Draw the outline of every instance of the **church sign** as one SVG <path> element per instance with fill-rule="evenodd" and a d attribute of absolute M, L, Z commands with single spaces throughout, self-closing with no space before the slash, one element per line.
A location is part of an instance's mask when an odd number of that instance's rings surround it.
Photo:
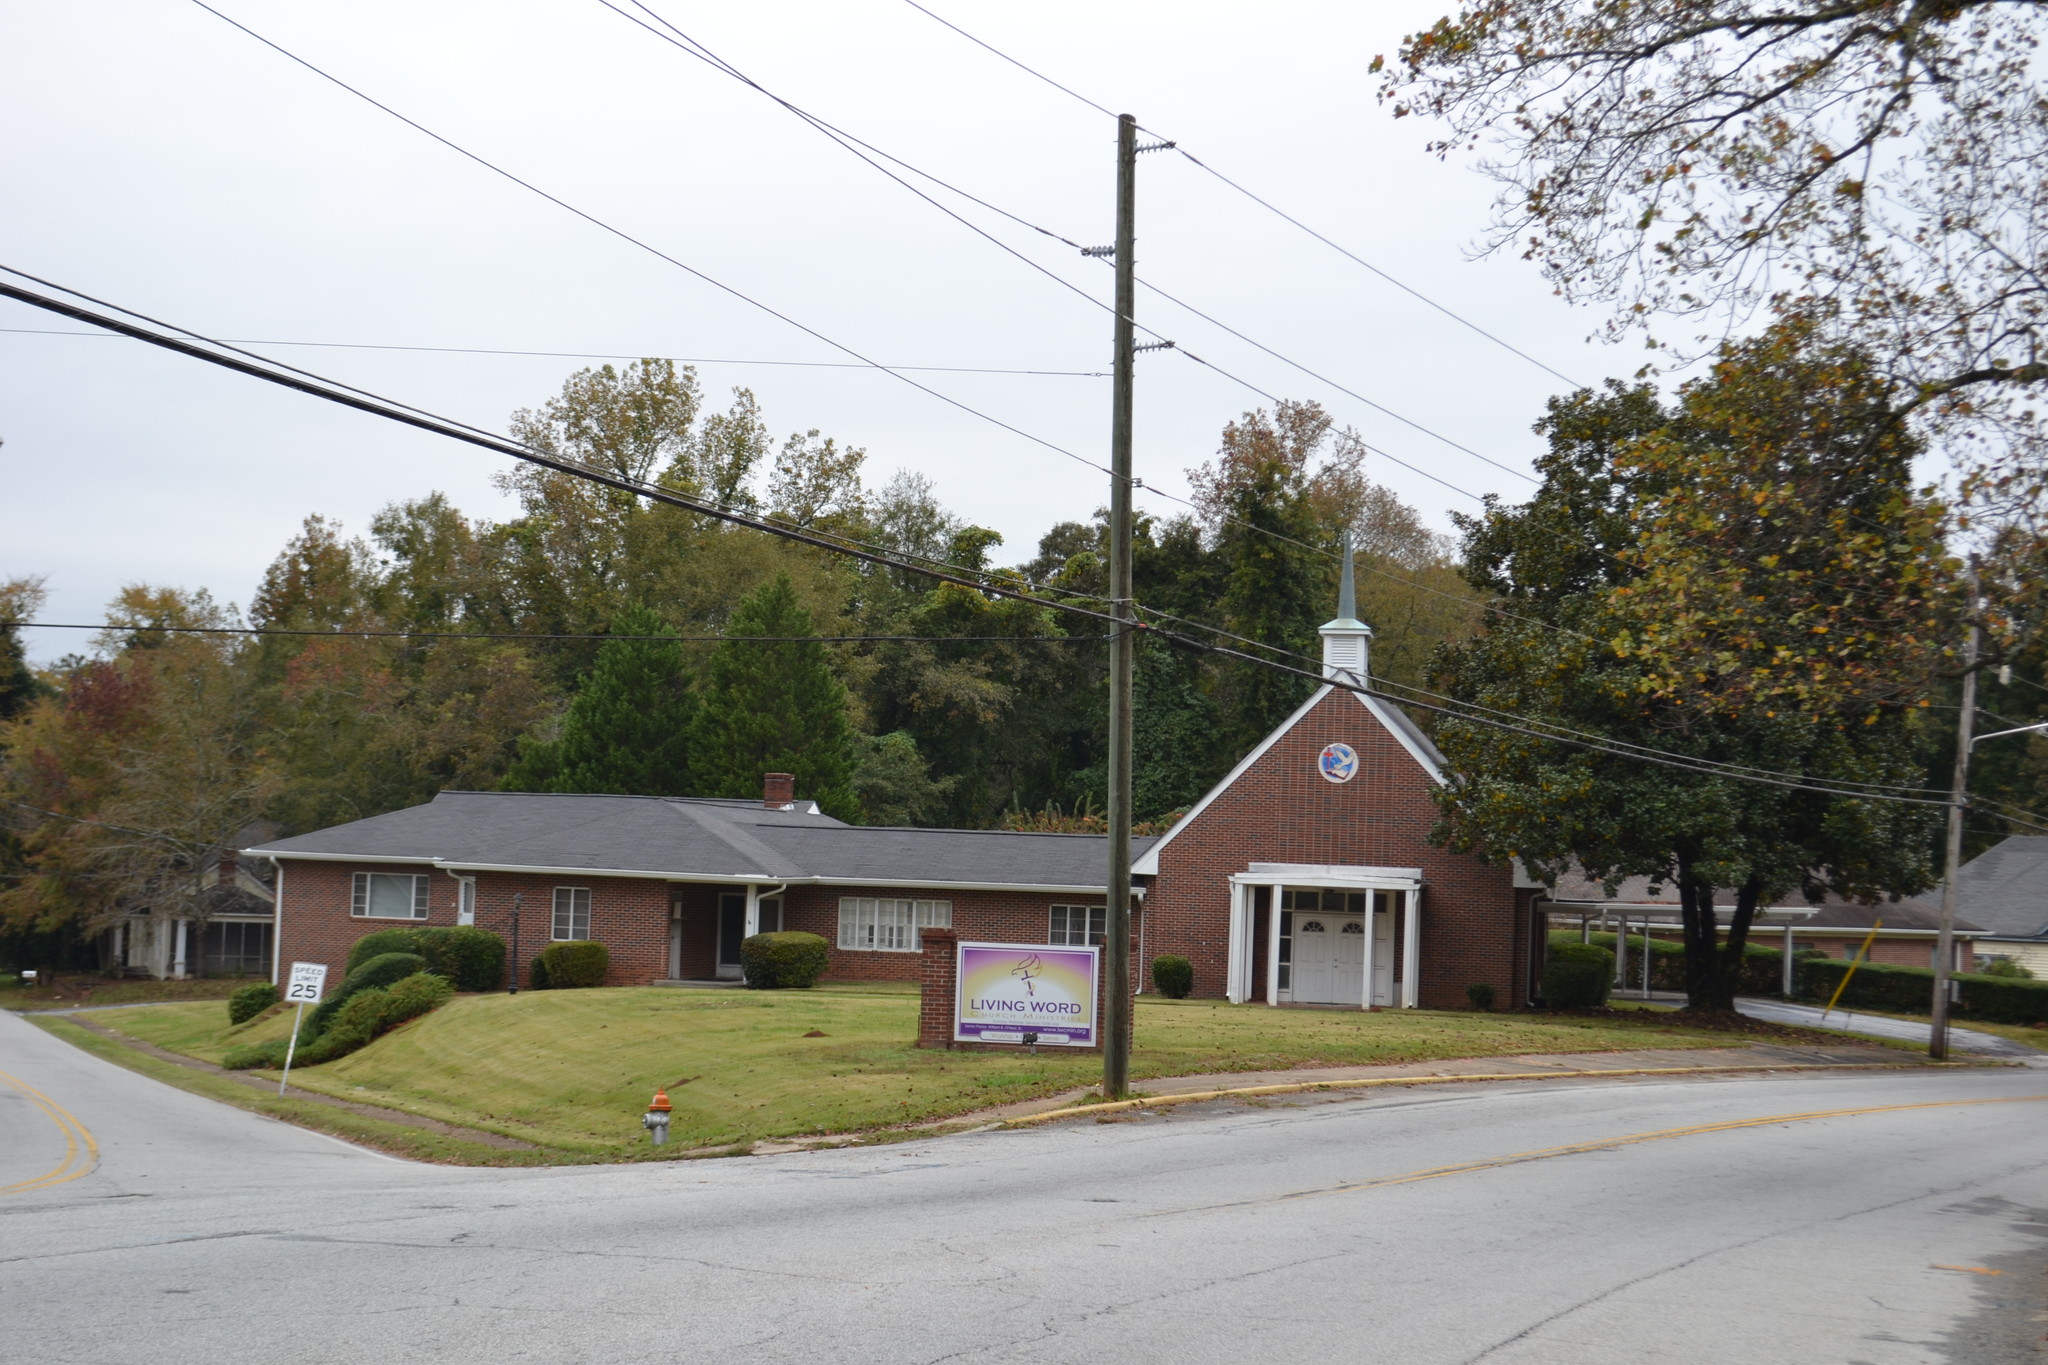
<path fill-rule="evenodd" d="M 958 943 L 957 986 L 954 1041 L 1086 1047 L 1096 1046 L 1100 947 Z"/>

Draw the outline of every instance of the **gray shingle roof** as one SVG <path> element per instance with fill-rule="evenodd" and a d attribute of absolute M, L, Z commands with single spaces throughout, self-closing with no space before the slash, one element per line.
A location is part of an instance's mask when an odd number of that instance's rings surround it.
<path fill-rule="evenodd" d="M 1765 915 L 1778 908 L 1814 912 L 1795 921 L 1805 928 L 1869 929 L 1875 919 L 1882 919 L 1884 928 L 1892 930 L 1936 930 L 1939 925 L 1938 893 L 1932 898 L 1899 898 L 1868 906 L 1831 895 L 1814 905 L 1795 893 L 1757 911 Z M 1552 902 L 1577 910 L 1581 905 L 1596 911 L 1603 905 L 1635 907 L 1648 906 L 1677 908 L 1680 902 L 1676 886 L 1666 882 L 1653 895 L 1647 876 L 1624 879 L 1610 899 L 1602 884 L 1575 871 L 1562 876 L 1550 894 Z M 1733 907 L 1737 893 L 1728 889 L 1715 890 L 1716 909 Z M 1961 933 L 1981 933 L 1980 922 L 1959 915 L 1955 926 Z"/>
<path fill-rule="evenodd" d="M 2026 938 L 2048 937 L 2048 836 L 2012 836 L 1960 867 L 1957 878 L 1957 909 L 1998 936 Z"/>
<path fill-rule="evenodd" d="M 849 826 L 800 802 L 794 810 L 773 810 L 751 801 L 629 796 L 446 792 L 424 805 L 260 845 L 246 851 L 286 858 L 414 860 L 449 866 L 525 867 L 702 879 L 885 884 L 908 887 L 953 885 L 1103 888 L 1106 879 L 1107 841 L 1103 836 Z M 1154 841 L 1133 839 L 1134 857 Z"/>

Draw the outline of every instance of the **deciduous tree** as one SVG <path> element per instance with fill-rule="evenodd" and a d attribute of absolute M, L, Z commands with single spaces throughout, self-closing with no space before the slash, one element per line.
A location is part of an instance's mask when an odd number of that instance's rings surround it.
<path fill-rule="evenodd" d="M 1796 598 L 1826 586 L 1794 573 L 1788 593 L 1726 601 L 1727 615 L 1700 611 L 1683 590 L 1689 572 L 1719 580 L 1736 546 L 1689 540 L 1715 517 L 1737 522 L 1777 503 L 1773 491 L 1827 466 L 1841 483 L 1831 500 L 1877 513 L 1883 537 L 1916 562 L 1930 554 L 1901 461 L 1833 460 L 1843 434 L 1830 422 L 1801 421 L 1826 404 L 1816 395 L 1776 388 L 1732 364 L 1686 394 L 1678 412 L 1664 412 L 1647 387 L 1557 399 L 1540 428 L 1551 440 L 1540 491 L 1523 507 L 1494 506 L 1464 525 L 1469 576 L 1494 598 L 1485 633 L 1443 651 L 1435 680 L 1475 718 L 1439 720 L 1435 736 L 1450 762 L 1437 839 L 1521 862 L 1547 881 L 1577 869 L 1611 884 L 1635 875 L 1675 887 L 1680 896 L 1690 1005 L 1729 1009 L 1744 943 L 1758 906 L 1792 892 L 1869 898 L 1918 892 L 1931 882 L 1938 808 L 1834 794 L 1875 788 L 1898 794 L 1922 787 L 1911 687 L 1859 667 L 1802 673 L 1798 685 L 1776 690 L 1757 677 L 1744 641 L 1755 635 L 1797 639 L 1807 610 Z M 1753 430 L 1734 440 L 1720 418 L 1763 391 L 1793 400 L 1766 441 Z M 1761 548 L 1795 571 L 1830 549 L 1803 541 L 1811 522 L 1796 516 L 1800 528 Z M 1539 733 L 1526 734 L 1479 722 L 1486 715 L 1522 718 Z M 1770 567 L 1740 559 L 1750 587 L 1774 581 Z M 1656 751 L 1691 767 L 1652 763 L 1626 746 Z M 1717 894 L 1733 902 L 1724 938 L 1717 923 Z M 1835 393 L 1854 412 L 1858 391 L 1851 381 Z M 1728 677 L 1698 661 L 1733 658 Z"/>

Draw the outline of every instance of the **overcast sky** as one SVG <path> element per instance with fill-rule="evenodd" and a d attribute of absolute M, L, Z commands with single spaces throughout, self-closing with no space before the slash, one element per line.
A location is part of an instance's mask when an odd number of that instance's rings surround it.
<path fill-rule="evenodd" d="M 184 0 L 106 0 L 90 5 L 8 6 L 0 20 L 1 262 L 216 337 L 694 357 L 711 407 L 751 386 L 777 435 L 813 428 L 868 450 L 871 483 L 902 467 L 929 475 L 948 507 L 1005 535 L 1005 558 L 1028 558 L 1043 530 L 1106 501 L 1105 477 L 874 371 L 759 364 L 846 359 L 826 345 L 501 179 Z M 833 339 L 887 364 L 1107 371 L 1110 316 L 916 199 L 767 100 L 591 1 L 215 0 L 226 14 L 464 147 Z M 488 454 L 288 393 L 123 339 L 0 333 L 0 576 L 49 575 L 48 621 L 93 621 L 124 582 L 204 587 L 240 605 L 306 514 L 319 511 L 360 532 L 380 505 L 442 489 L 471 514 L 507 516 Z M 1561 305 L 1527 262 L 1471 258 L 1492 189 L 1468 164 L 1436 162 L 1421 149 L 1430 129 L 1382 110 L 1367 65 L 1446 3 L 929 3 L 932 9 L 1081 93 L 1138 119 L 1424 294 L 1582 382 L 1635 369 L 1640 356 L 1586 343 L 1599 318 Z M 771 90 L 920 168 L 1076 242 L 1111 240 L 1114 123 L 894 0 L 649 1 L 658 12 Z M 1138 274 L 1343 385 L 1471 448 L 1523 469 L 1536 448 L 1528 427 L 1563 383 L 1344 259 L 1168 152 L 1140 159 Z M 296 347 L 270 351 L 306 368 L 491 429 L 556 391 L 579 360 Z M 1467 490 L 1522 497 L 1529 487 L 1143 293 L 1139 320 L 1272 395 L 1318 399 L 1377 446 Z M 1140 358 L 1135 465 L 1148 486 L 1185 492 L 1184 470 L 1211 456 L 1223 424 L 1264 398 L 1183 357 L 1161 352 Z M 1092 461 L 1107 459 L 1107 378 L 919 373 L 918 380 Z M 1064 279 L 1107 300 L 1111 272 L 1057 242 L 956 201 L 955 207 Z M 1441 526 L 1468 499 L 1379 458 L 1370 471 Z M 75 324 L 0 301 L 0 328 L 76 330 Z M 29 631 L 39 660 L 85 645 L 74 632 Z"/>

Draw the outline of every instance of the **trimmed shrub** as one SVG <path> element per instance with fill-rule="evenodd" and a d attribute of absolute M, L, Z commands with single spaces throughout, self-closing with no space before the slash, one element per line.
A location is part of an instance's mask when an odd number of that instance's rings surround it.
<path fill-rule="evenodd" d="M 256 1017 L 278 1001 L 279 995 L 278 988 L 268 982 L 247 985 L 237 989 L 229 996 L 227 1004 L 230 1025 L 239 1025 Z"/>
<path fill-rule="evenodd" d="M 536 956 L 530 964 L 529 973 L 529 988 L 533 990 L 545 990 L 550 988 L 549 980 L 546 965 L 540 956 Z"/>
<path fill-rule="evenodd" d="M 828 944 L 823 937 L 802 931 L 763 932 L 747 938 L 741 944 L 742 969 L 747 987 L 754 989 L 799 989 L 811 987 L 824 973 L 828 965 Z"/>
<path fill-rule="evenodd" d="M 231 1070 L 262 1068 L 276 1069 L 283 1066 L 289 1039 L 273 1039 L 258 1043 L 241 1046 L 229 1050 L 224 1056 L 221 1064 L 224 1069 Z"/>
<path fill-rule="evenodd" d="M 1151 965 L 1151 973 L 1154 985 L 1161 995 L 1171 999 L 1183 999 L 1191 994 L 1193 983 L 1193 966 L 1187 958 L 1177 955 L 1162 955 L 1155 958 Z"/>
<path fill-rule="evenodd" d="M 1962 1018 L 2013 1024 L 2035 1025 L 2048 1022 L 2048 982 L 1978 974 L 1963 974 L 1953 978 L 1961 983 L 1961 998 L 1955 1012 Z"/>
<path fill-rule="evenodd" d="M 386 953 L 369 958 L 345 976 L 341 984 L 308 1016 L 300 1035 L 301 1044 L 305 1044 L 321 1036 L 349 999 L 364 990 L 386 986 L 425 969 L 425 960 L 416 954 L 402 953 Z"/>
<path fill-rule="evenodd" d="M 504 940 L 496 933 L 471 926 L 448 926 L 417 930 L 420 942 L 418 951 L 428 964 L 426 970 L 449 981 L 457 992 L 485 992 L 497 990 L 503 982 L 506 950 Z"/>
<path fill-rule="evenodd" d="M 1978 974 L 1983 976 L 2024 980 L 2034 980 L 2036 975 L 2029 968 L 2014 959 L 2002 957 L 1994 957 L 1988 961 Z"/>
<path fill-rule="evenodd" d="M 1475 1011 L 1490 1012 L 1494 1006 L 1496 995 L 1496 988 L 1491 983 L 1470 983 L 1466 989 L 1468 1002 Z"/>
<path fill-rule="evenodd" d="M 1743 963 L 1737 974 L 1736 995 L 1779 997 L 1782 986 L 1782 950 L 1746 942 Z M 1651 938 L 1651 985 L 1654 990 L 1683 992 L 1687 989 L 1683 944 L 1675 939 Z M 1628 943 L 1628 987 L 1633 988 L 1640 984 L 1642 935 L 1631 932 Z M 1552 931 L 1549 937 L 1551 946 L 1580 943 L 1577 930 Z M 1617 935 L 1613 933 L 1593 933 L 1590 944 L 1615 952 Z M 1806 958 L 1826 956 L 1815 949 L 1795 951 L 1795 992 L 1797 988 L 1797 964 Z"/>
<path fill-rule="evenodd" d="M 495 933 L 472 926 L 433 926 L 377 930 L 358 941 L 350 951 L 346 970 L 352 972 L 373 957 L 394 952 L 418 955 L 427 962 L 426 970 L 447 979 L 460 992 L 496 991 L 504 981 L 505 941 Z"/>
<path fill-rule="evenodd" d="M 609 965 L 609 951 L 601 942 L 587 940 L 553 943 L 535 958 L 533 975 L 534 989 L 561 989 L 595 987 L 603 984 Z"/>
<path fill-rule="evenodd" d="M 1958 972 L 1952 976 L 1959 994 L 1951 1014 L 1959 1021 L 1972 1019 L 2025 1025 L 2048 1021 L 2048 982 Z M 1839 1006 L 1926 1016 L 1931 1010 L 1934 972 L 1926 968 L 1867 962 L 1858 965 L 1839 1001 Z M 1802 994 L 1818 1003 L 1828 1001 L 1852 964 L 1844 959 L 1817 958 L 1803 964 L 1801 975 Z"/>
<path fill-rule="evenodd" d="M 341 1006 L 319 1038 L 302 1043 L 293 1058 L 294 1065 L 316 1065 L 352 1053 L 404 1022 L 429 1012 L 453 996 L 453 987 L 438 975 L 418 971 L 386 987 L 376 986 L 357 991 Z M 229 1052 L 221 1063 L 226 1070 L 283 1066 L 289 1040 L 272 1040 Z"/>
<path fill-rule="evenodd" d="M 421 940 L 423 929 L 406 927 L 375 930 L 359 939 L 351 948 L 343 970 L 345 975 L 352 973 L 372 958 L 389 953 L 405 953 L 426 957 Z"/>
<path fill-rule="evenodd" d="M 1551 1009 L 1586 1009 L 1602 1007 L 1607 1003 L 1615 964 L 1614 955 L 1600 946 L 1570 942 L 1560 944 L 1553 942 L 1549 947 L 1541 979 L 1541 992 L 1545 1005 Z"/>

